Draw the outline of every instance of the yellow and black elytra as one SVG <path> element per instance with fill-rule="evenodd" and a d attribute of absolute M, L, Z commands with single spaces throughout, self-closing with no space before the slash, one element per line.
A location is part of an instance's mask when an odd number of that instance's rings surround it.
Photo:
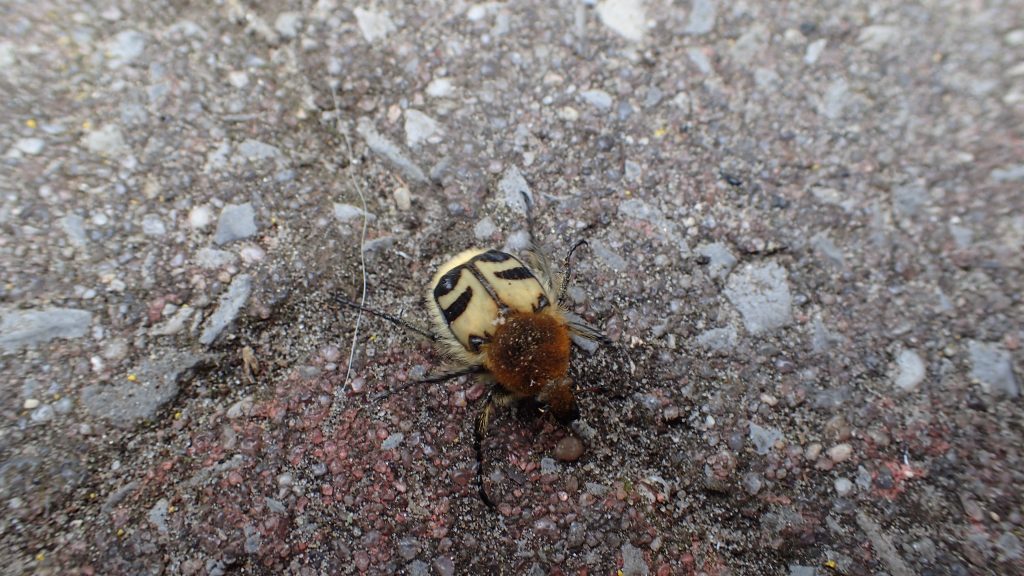
<path fill-rule="evenodd" d="M 477 476 L 482 501 L 493 507 L 484 485 L 482 445 L 494 407 L 525 399 L 534 399 L 547 406 L 558 421 L 564 424 L 574 422 L 580 416 L 573 390 L 573 383 L 568 374 L 573 338 L 606 343 L 607 338 L 564 307 L 573 251 L 586 242 L 580 241 L 571 247 L 565 259 L 565 273 L 555 276 L 545 256 L 532 246 L 524 254 L 526 261 L 500 250 L 472 249 L 460 253 L 441 266 L 427 290 L 426 299 L 431 313 L 433 330 L 425 330 L 389 315 L 362 307 L 351 301 L 339 299 L 345 304 L 371 313 L 428 338 L 450 359 L 455 368 L 405 385 L 442 381 L 471 373 L 491 385 L 475 423 L 475 446 L 478 464 Z M 532 236 L 531 202 L 526 198 L 528 229 Z"/>

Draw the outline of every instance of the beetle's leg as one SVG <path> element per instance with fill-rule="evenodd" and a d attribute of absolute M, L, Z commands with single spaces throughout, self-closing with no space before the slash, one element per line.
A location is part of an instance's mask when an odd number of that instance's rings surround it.
<path fill-rule="evenodd" d="M 413 386 L 421 384 L 428 384 L 442 382 L 465 375 L 479 374 L 485 371 L 483 367 L 479 365 L 472 365 L 464 368 L 443 372 L 425 377 L 425 378 L 406 382 L 389 390 L 380 393 L 373 398 L 371 402 L 376 403 L 394 394 L 405 390 Z"/>
<path fill-rule="evenodd" d="M 484 471 L 483 442 L 487 434 L 489 421 L 495 407 L 506 405 L 515 399 L 514 396 L 498 385 L 494 385 L 488 391 L 483 404 L 477 414 L 474 429 L 474 442 L 477 464 L 477 478 L 481 500 L 490 508 L 495 508 L 495 504 L 488 495 L 484 482 Z"/>

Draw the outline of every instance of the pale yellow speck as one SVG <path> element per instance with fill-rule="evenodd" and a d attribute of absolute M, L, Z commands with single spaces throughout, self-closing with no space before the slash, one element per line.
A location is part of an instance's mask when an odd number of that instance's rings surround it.
<path fill-rule="evenodd" d="M 129 373 L 127 376 L 127 380 L 131 382 L 136 382 L 138 379 L 137 375 L 133 373 Z"/>
<path fill-rule="evenodd" d="M 168 513 L 174 513 L 177 509 L 174 505 L 168 507 Z"/>
<path fill-rule="evenodd" d="M 35 560 L 38 562 L 43 562 L 45 559 L 45 553 L 41 552 L 40 552 L 35 556 Z"/>
<path fill-rule="evenodd" d="M 91 121 L 87 120 L 82 122 L 82 129 L 85 130 L 90 130 L 92 127 Z"/>
<path fill-rule="evenodd" d="M 659 128 L 655 130 L 654 135 L 655 137 L 660 138 L 666 135 L 668 131 L 666 128 Z"/>
<path fill-rule="evenodd" d="M 25 124 L 28 128 L 32 129 L 34 129 L 37 127 L 37 123 L 35 119 L 29 119 L 25 120 Z"/>
<path fill-rule="evenodd" d="M 831 569 L 836 569 L 837 565 L 836 561 L 832 560 L 829 560 L 824 563 L 824 566 Z"/>
<path fill-rule="evenodd" d="M 118 529 L 117 533 L 116 533 L 118 537 L 122 537 L 126 534 L 125 533 L 124 529 Z"/>
<path fill-rule="evenodd" d="M 182 413 L 179 411 L 174 414 L 174 419 L 176 420 L 180 420 L 182 416 Z"/>

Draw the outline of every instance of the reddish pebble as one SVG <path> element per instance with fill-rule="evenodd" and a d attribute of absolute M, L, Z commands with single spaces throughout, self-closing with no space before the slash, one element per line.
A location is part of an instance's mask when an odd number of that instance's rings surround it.
<path fill-rule="evenodd" d="M 237 485 L 243 483 L 243 478 L 241 474 L 236 471 L 231 471 L 228 476 L 228 482 L 232 485 Z"/>
<path fill-rule="evenodd" d="M 479 382 L 472 386 L 466 394 L 466 398 L 470 401 L 474 401 L 480 398 L 483 394 L 485 390 L 487 385 Z"/>
<path fill-rule="evenodd" d="M 364 572 L 368 569 L 369 564 L 370 560 L 368 554 L 365 552 L 359 551 L 354 554 L 354 559 L 356 567 L 359 571 Z"/>
<path fill-rule="evenodd" d="M 579 459 L 583 453 L 584 449 L 582 442 L 574 436 L 568 436 L 559 441 L 554 450 L 554 455 L 556 459 L 565 462 L 573 462 Z"/>

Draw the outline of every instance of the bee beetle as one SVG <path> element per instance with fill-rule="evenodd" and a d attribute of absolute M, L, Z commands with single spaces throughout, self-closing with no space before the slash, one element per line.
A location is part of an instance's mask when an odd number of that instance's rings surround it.
<path fill-rule="evenodd" d="M 484 486 L 482 444 L 494 408 L 525 399 L 532 399 L 546 406 L 559 423 L 569 425 L 578 420 L 580 415 L 569 371 L 572 344 L 609 343 L 606 337 L 564 307 L 573 252 L 586 241 L 576 241 L 566 256 L 563 274 L 554 274 L 546 257 L 532 245 L 532 203 L 524 193 L 531 246 L 524 254 L 525 260 L 497 249 L 472 249 L 461 252 L 439 268 L 426 292 L 426 300 L 432 320 L 432 330 L 424 330 L 392 316 L 368 309 L 348 300 L 343 303 L 378 316 L 428 338 L 453 364 L 455 368 L 408 384 L 439 382 L 463 375 L 475 375 L 490 386 L 476 419 L 474 442 L 478 465 L 477 476 L 481 499 L 490 507 L 495 507 Z"/>

